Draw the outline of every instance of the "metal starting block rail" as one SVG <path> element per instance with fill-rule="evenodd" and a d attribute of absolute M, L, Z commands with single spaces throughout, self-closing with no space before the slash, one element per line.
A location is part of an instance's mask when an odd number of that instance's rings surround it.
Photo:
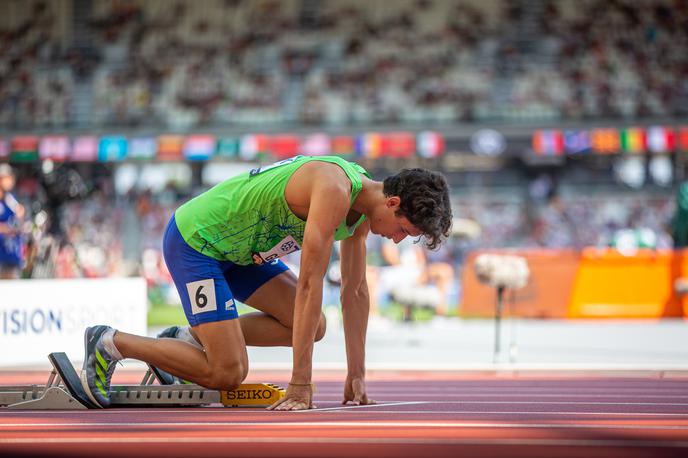
<path fill-rule="evenodd" d="M 203 406 L 213 404 L 221 404 L 226 407 L 266 407 L 285 396 L 285 390 L 274 384 L 243 384 L 235 390 L 229 391 L 210 390 L 196 384 L 186 383 L 173 383 L 178 379 L 150 365 L 140 385 L 111 385 L 110 390 L 111 407 L 162 407 Z M 71 362 L 65 353 L 59 352 L 47 355 L 53 368 L 45 385 L 28 385 L 0 386 L 0 407 L 21 410 L 74 410 L 99 408 L 89 399 Z M 157 379 L 159 384 L 154 384 Z"/>

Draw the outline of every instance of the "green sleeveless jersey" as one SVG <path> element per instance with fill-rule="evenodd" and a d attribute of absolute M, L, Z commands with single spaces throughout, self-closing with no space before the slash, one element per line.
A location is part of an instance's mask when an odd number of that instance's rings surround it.
<path fill-rule="evenodd" d="M 351 205 L 362 188 L 361 174 L 371 177 L 362 167 L 335 156 L 318 156 L 314 157 L 296 156 L 228 179 L 187 202 L 175 211 L 176 224 L 185 241 L 198 252 L 221 261 L 230 261 L 239 265 L 260 264 L 271 261 L 300 249 L 303 242 L 305 221 L 296 216 L 288 207 L 284 194 L 289 179 L 300 166 L 311 161 L 321 161 L 336 164 L 344 170 L 351 182 Z M 349 228 L 344 220 L 335 231 L 335 241 L 350 237 L 364 219 L 363 214 L 356 223 Z"/>

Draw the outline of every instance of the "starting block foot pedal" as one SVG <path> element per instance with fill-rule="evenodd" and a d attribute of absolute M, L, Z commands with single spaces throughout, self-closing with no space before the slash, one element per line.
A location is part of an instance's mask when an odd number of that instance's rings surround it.
<path fill-rule="evenodd" d="M 70 395 L 85 407 L 95 409 L 100 407 L 95 405 L 88 397 L 81 384 L 81 379 L 77 374 L 70 360 L 64 352 L 55 352 L 48 355 L 49 360 L 61 378 Z"/>
<path fill-rule="evenodd" d="M 161 385 L 172 385 L 178 383 L 174 376 L 148 363 L 149 370 L 155 375 L 155 377 Z"/>

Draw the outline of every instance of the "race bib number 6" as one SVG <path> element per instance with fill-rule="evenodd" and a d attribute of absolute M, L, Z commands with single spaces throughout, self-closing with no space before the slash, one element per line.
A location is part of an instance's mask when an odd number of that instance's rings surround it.
<path fill-rule="evenodd" d="M 187 283 L 186 285 L 191 305 L 192 313 L 194 315 L 210 311 L 216 311 L 217 307 L 214 284 L 214 279 L 208 279 Z"/>

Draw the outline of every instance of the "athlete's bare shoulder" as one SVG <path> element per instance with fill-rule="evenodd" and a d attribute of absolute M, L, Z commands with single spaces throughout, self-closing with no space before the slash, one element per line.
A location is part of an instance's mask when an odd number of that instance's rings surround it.
<path fill-rule="evenodd" d="M 304 180 L 315 183 L 338 185 L 344 183 L 351 184 L 345 172 L 341 167 L 334 163 L 319 161 L 310 161 L 298 169 L 294 174 L 297 179 Z"/>
<path fill-rule="evenodd" d="M 338 199 L 348 202 L 351 190 L 351 182 L 342 168 L 335 164 L 322 161 L 310 161 L 295 171 L 289 180 L 285 189 L 285 198 L 289 206 L 296 215 L 303 218 L 307 217 L 313 193 L 326 194 L 334 202 Z"/>

